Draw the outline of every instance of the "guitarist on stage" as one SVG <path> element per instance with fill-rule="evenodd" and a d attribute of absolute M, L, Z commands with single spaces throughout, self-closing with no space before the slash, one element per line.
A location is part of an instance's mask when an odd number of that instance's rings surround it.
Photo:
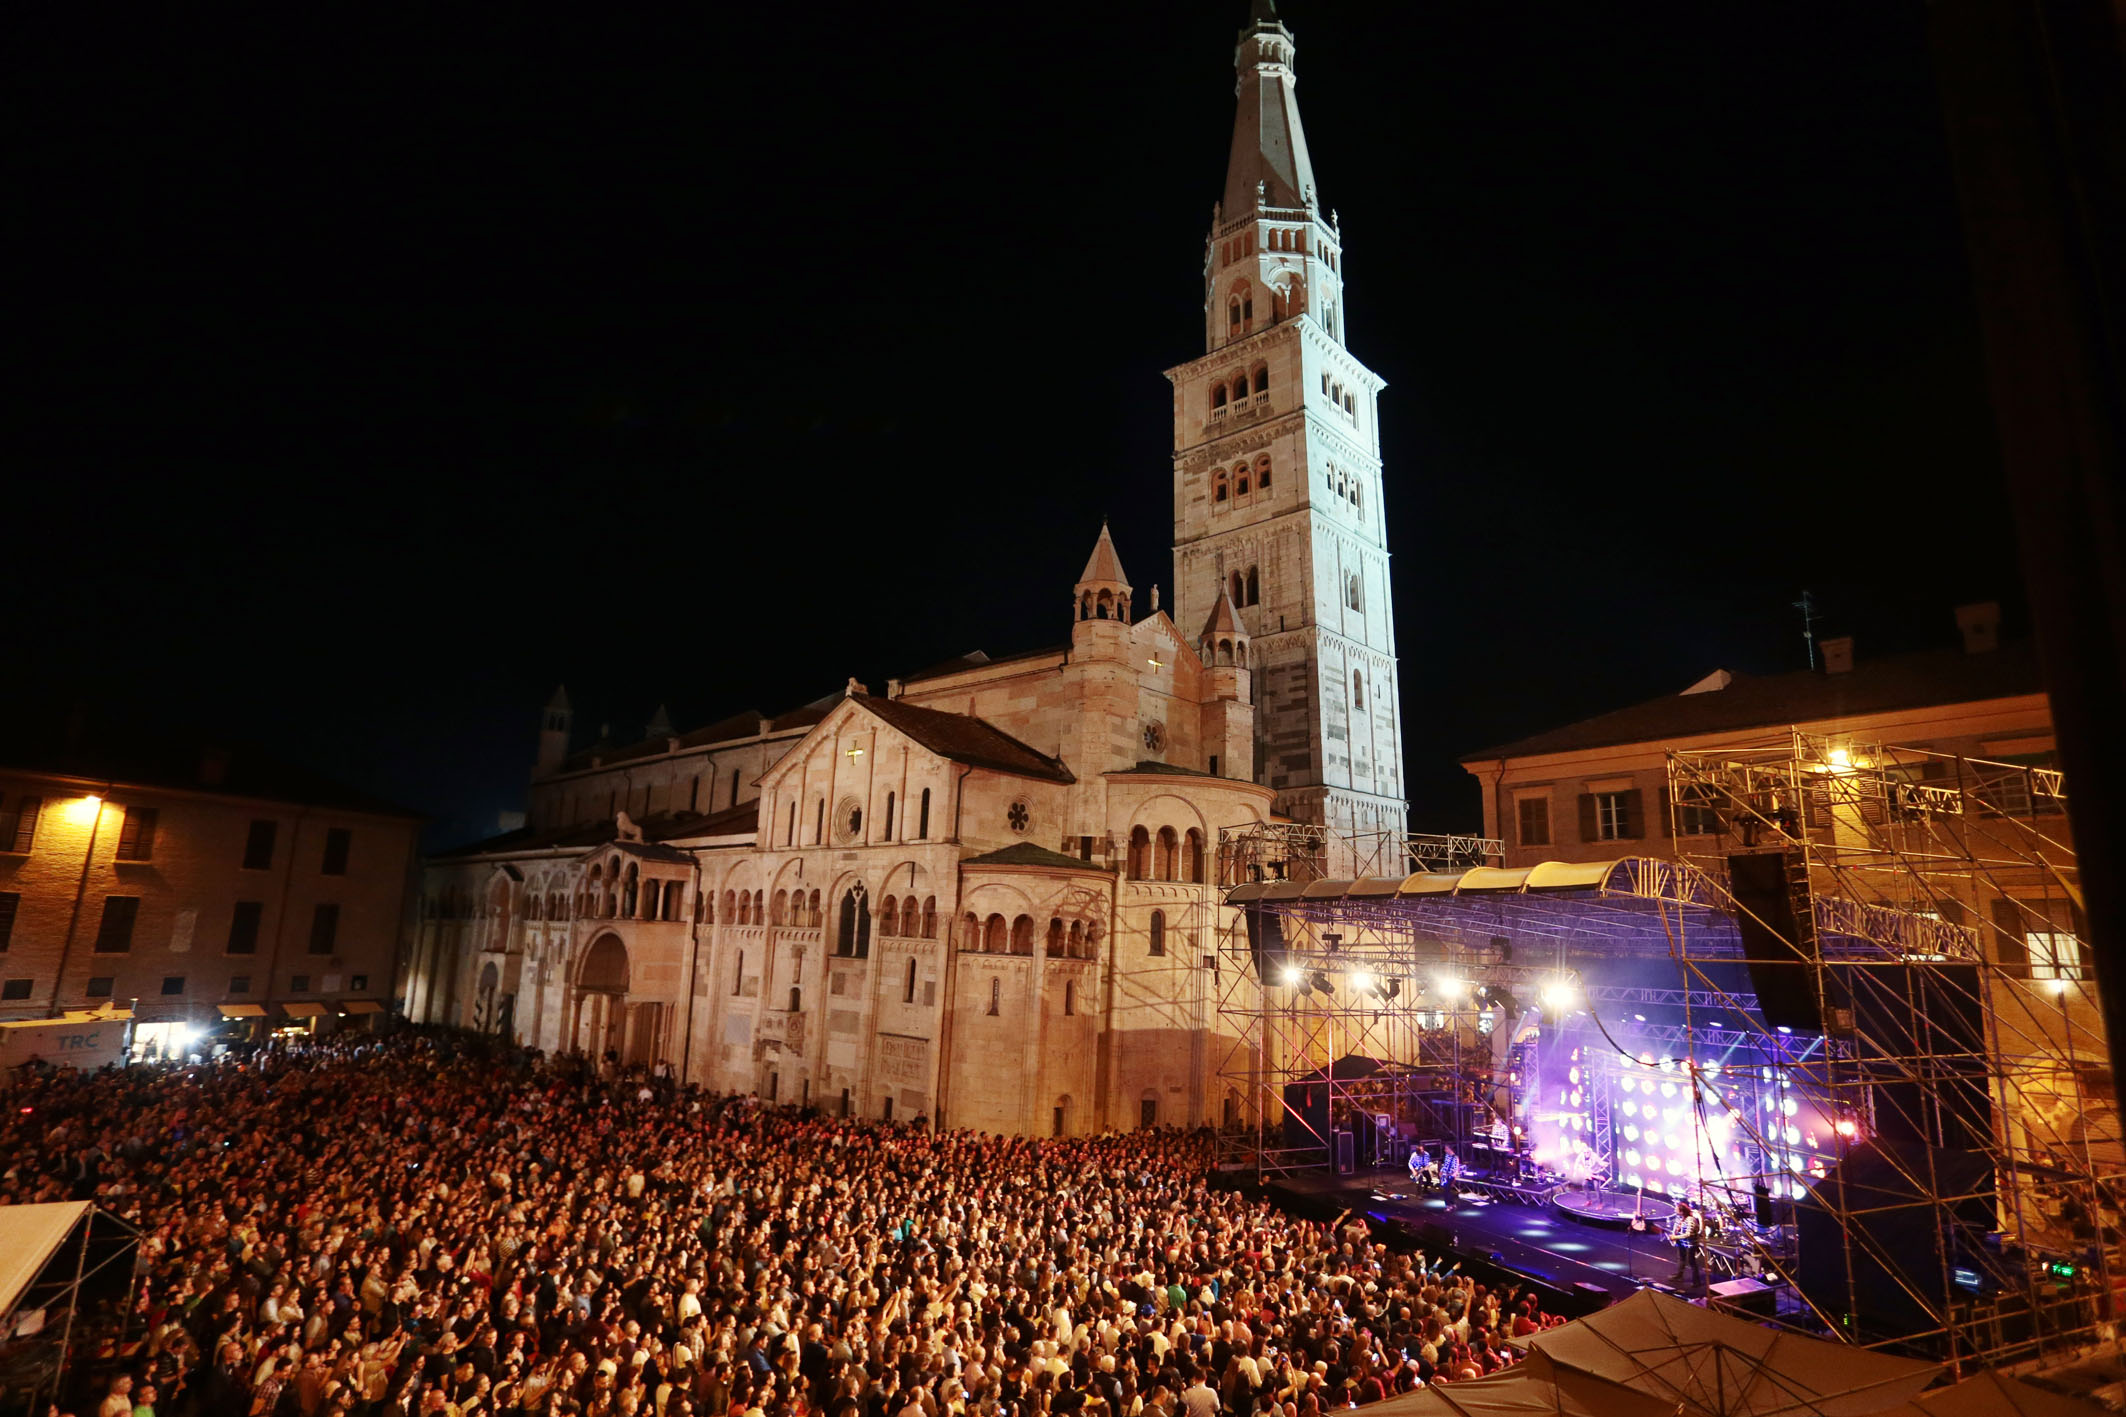
<path fill-rule="evenodd" d="M 1669 1282 L 1678 1286 L 1682 1285 L 1686 1269 L 1692 1272 L 1697 1286 L 1704 1285 L 1704 1272 L 1700 1249 L 1704 1231 L 1703 1221 L 1687 1199 L 1679 1197 L 1675 1200 L 1676 1213 L 1667 1236 L 1678 1249 L 1677 1269 Z"/>

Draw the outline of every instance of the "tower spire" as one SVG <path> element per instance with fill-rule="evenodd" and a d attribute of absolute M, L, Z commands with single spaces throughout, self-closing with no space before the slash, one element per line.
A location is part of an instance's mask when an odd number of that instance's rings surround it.
<path fill-rule="evenodd" d="M 1235 55 L 1238 102 L 1223 203 L 1226 220 L 1242 219 L 1261 206 L 1292 211 L 1314 206 L 1314 177 L 1296 101 L 1293 36 L 1279 19 L 1273 0 L 1253 0 L 1248 28 L 1241 32 Z"/>
<path fill-rule="evenodd" d="M 1073 590 L 1076 621 L 1117 620 L 1127 623 L 1130 618 L 1131 589 L 1112 541 L 1105 519 L 1079 582 Z"/>

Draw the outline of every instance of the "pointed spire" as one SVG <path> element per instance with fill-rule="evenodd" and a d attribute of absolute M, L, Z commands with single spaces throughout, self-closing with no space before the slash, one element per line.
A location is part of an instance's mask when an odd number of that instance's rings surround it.
<path fill-rule="evenodd" d="M 1229 590 L 1222 585 L 1217 599 L 1199 637 L 1199 643 L 1210 642 L 1215 637 L 1222 634 L 1228 636 L 1244 636 L 1245 632 L 1241 627 L 1238 615 Z"/>
<path fill-rule="evenodd" d="M 1112 541 L 1105 519 L 1081 578 L 1072 591 L 1074 621 L 1081 623 L 1109 620 L 1130 623 L 1131 588 Z"/>
<path fill-rule="evenodd" d="M 1103 584 L 1127 589 L 1129 584 L 1112 541 L 1107 522 L 1103 517 L 1102 526 L 1093 551 L 1080 578 L 1079 586 Z"/>
<path fill-rule="evenodd" d="M 546 706 L 550 710 L 565 713 L 571 711 L 571 705 L 564 685 L 558 685 Z"/>
<path fill-rule="evenodd" d="M 666 706 L 660 702 L 645 729 L 645 739 L 656 739 L 670 737 L 674 731 Z"/>
<path fill-rule="evenodd" d="M 1278 18 L 1273 0 L 1253 0 L 1248 29 L 1242 31 L 1235 57 L 1238 102 L 1222 208 L 1228 219 L 1256 210 L 1259 203 L 1272 208 L 1297 209 L 1313 205 L 1314 177 L 1294 93 L 1296 79 L 1292 67 L 1295 51 L 1292 35 Z"/>

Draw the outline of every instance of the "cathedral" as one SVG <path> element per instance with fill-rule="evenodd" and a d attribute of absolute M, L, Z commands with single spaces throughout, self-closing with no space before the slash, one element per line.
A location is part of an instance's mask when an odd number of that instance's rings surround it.
<path fill-rule="evenodd" d="M 1381 382 L 1344 347 L 1341 226 L 1319 200 L 1296 102 L 1293 39 L 1269 0 L 1257 0 L 1236 51 L 1237 109 L 1225 185 L 1205 244 L 1205 355 L 1167 372 L 1173 394 L 1174 606 L 1140 599 L 1104 526 L 1067 600 L 1068 645 L 993 659 L 978 652 L 870 688 L 851 679 L 841 692 L 777 717 L 751 713 L 681 733 L 660 717 L 640 743 L 572 752 L 566 693 L 546 707 L 524 828 L 429 860 L 404 990 L 407 1016 L 506 1033 L 527 1044 L 660 1067 L 689 1082 L 847 1113 L 1027 1135 L 1234 1121 L 1246 1108 L 1247 1062 L 1223 1014 L 1253 1006 L 1239 922 L 1220 894 L 1220 831 L 1282 820 L 1364 832 L 1404 828 L 1399 710 L 1376 411 Z"/>

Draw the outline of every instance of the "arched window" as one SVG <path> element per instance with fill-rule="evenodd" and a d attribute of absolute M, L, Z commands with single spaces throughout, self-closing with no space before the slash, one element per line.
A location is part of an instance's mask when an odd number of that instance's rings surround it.
<path fill-rule="evenodd" d="M 683 884 L 675 881 L 666 883 L 662 897 L 662 911 L 661 918 L 666 921 L 676 921 L 680 919 L 683 900 Z"/>
<path fill-rule="evenodd" d="M 1250 491 L 1249 469 L 1243 465 L 1234 468 L 1234 496 L 1245 496 Z"/>
<path fill-rule="evenodd" d="M 983 945 L 981 920 L 970 912 L 963 916 L 960 933 L 960 948 L 964 951 L 980 951 Z"/>
<path fill-rule="evenodd" d="M 788 997 L 788 1012 L 796 1013 L 801 1011 L 802 995 L 800 986 L 793 985 L 789 990 Z"/>
<path fill-rule="evenodd" d="M 1154 910 L 1150 916 L 1149 937 L 1149 954 L 1156 956 L 1164 956 L 1166 952 L 1166 918 L 1162 910 Z"/>
<path fill-rule="evenodd" d="M 1352 706 L 1354 710 L 1363 710 L 1365 706 L 1362 673 L 1354 670 L 1352 678 Z"/>
<path fill-rule="evenodd" d="M 1212 385 L 1210 397 L 1210 408 L 1213 415 L 1224 410 L 1227 404 L 1228 394 L 1226 386 L 1222 382 Z"/>
<path fill-rule="evenodd" d="M 772 899 L 770 921 L 772 925 L 781 926 L 789 922 L 788 907 L 788 892 L 779 889 Z"/>
<path fill-rule="evenodd" d="M 742 994 L 744 977 L 745 954 L 742 949 L 736 952 L 736 962 L 732 993 L 734 997 Z"/>
<path fill-rule="evenodd" d="M 1230 584 L 1230 594 L 1235 607 L 1242 607 L 1246 605 L 1245 594 L 1245 582 L 1241 571 L 1236 570 L 1231 573 Z"/>
<path fill-rule="evenodd" d="M 638 885 L 637 868 L 631 863 L 626 870 L 621 897 L 621 912 L 623 916 L 631 918 L 636 914 L 638 895 Z"/>
<path fill-rule="evenodd" d="M 712 892 L 706 898 L 703 914 L 704 923 L 712 925 L 716 923 L 716 910 L 715 897 Z M 730 892 L 726 891 L 724 895 L 724 919 L 728 922 L 731 917 L 731 905 Z"/>
<path fill-rule="evenodd" d="M 1049 925 L 1046 940 L 1046 955 L 1050 958 L 1065 958 L 1066 937 L 1063 922 L 1058 918 L 1052 918 Z"/>
<path fill-rule="evenodd" d="M 1242 322 L 1242 304 L 1237 295 L 1229 300 L 1228 307 L 1228 324 L 1229 334 L 1236 333 L 1240 330 Z"/>
<path fill-rule="evenodd" d="M 1111 591 L 1103 589 L 1097 594 L 1095 609 L 1096 618 L 1102 620 L 1114 618 L 1114 599 Z"/>
<path fill-rule="evenodd" d="M 1205 879 L 1205 839 L 1202 830 L 1192 827 L 1186 832 L 1184 860 L 1184 880 L 1193 883 L 1202 883 Z"/>
<path fill-rule="evenodd" d="M 1067 945 L 1068 954 L 1072 959 L 1084 958 L 1085 933 L 1082 921 L 1072 921 L 1069 927 Z"/>
<path fill-rule="evenodd" d="M 765 923 L 766 899 L 764 890 L 753 892 L 753 918 L 756 923 Z"/>
<path fill-rule="evenodd" d="M 1031 916 L 1021 915 L 1014 918 L 1011 928 L 1011 954 L 1030 957 L 1034 952 L 1034 942 L 1035 926 Z"/>
<path fill-rule="evenodd" d="M 1348 578 L 1347 587 L 1347 603 L 1349 608 L 1355 611 L 1363 611 L 1361 578 L 1355 573 Z"/>
<path fill-rule="evenodd" d="M 935 896 L 925 898 L 922 911 L 921 934 L 924 939 L 936 939 L 937 927 L 936 918 L 937 914 Z"/>
<path fill-rule="evenodd" d="M 1156 879 L 1170 881 L 1178 879 L 1179 838 L 1172 827 L 1161 827 L 1157 837 Z"/>
<path fill-rule="evenodd" d="M 1151 865 L 1151 837 L 1145 826 L 1138 826 L 1131 830 L 1127 863 L 1127 878 L 1133 880 L 1143 880 L 1149 878 Z"/>
<path fill-rule="evenodd" d="M 983 948 L 985 952 L 1000 954 L 1007 952 L 1009 947 L 1009 926 L 1002 914 L 991 914 L 987 919 L 984 926 Z"/>
<path fill-rule="evenodd" d="M 930 789 L 926 788 L 921 791 L 919 802 L 919 817 L 917 835 L 917 840 L 927 840 L 930 815 L 931 795 Z"/>
<path fill-rule="evenodd" d="M 1000 977 L 992 977 L 988 1006 L 986 1011 L 989 1016 L 1000 1016 L 1001 992 L 1001 982 Z"/>
<path fill-rule="evenodd" d="M 1244 323 L 1252 321 L 1253 316 L 1251 291 L 1244 285 L 1240 290 L 1241 319 Z"/>
<path fill-rule="evenodd" d="M 890 842 L 893 838 L 895 816 L 896 794 L 890 790 L 886 796 L 885 810 L 881 825 L 881 839 Z"/>
<path fill-rule="evenodd" d="M 1256 484 L 1259 491 L 1269 489 L 1272 484 L 1272 467 L 1271 460 L 1265 456 L 1258 459 L 1256 466 Z"/>
<path fill-rule="evenodd" d="M 794 845 L 795 816 L 797 809 L 797 804 L 794 798 L 788 805 L 785 840 L 785 846 Z"/>
<path fill-rule="evenodd" d="M 1063 1013 L 1067 1016 L 1075 1015 L 1076 989 L 1076 981 L 1066 981 L 1063 1004 Z"/>
<path fill-rule="evenodd" d="M 1212 477 L 1213 498 L 1214 502 L 1222 503 L 1228 500 L 1229 492 L 1227 471 L 1221 468 L 1214 470 Z"/>
<path fill-rule="evenodd" d="M 1243 373 L 1235 377 L 1232 384 L 1232 399 L 1235 404 L 1244 403 L 1248 397 L 1249 387 L 1247 375 Z"/>
<path fill-rule="evenodd" d="M 809 928 L 818 929 L 822 923 L 821 896 L 819 890 L 815 889 L 810 893 L 808 902 L 807 923 Z"/>
<path fill-rule="evenodd" d="M 836 949 L 837 956 L 853 958 L 868 958 L 871 931 L 871 920 L 868 897 L 853 886 L 846 891 L 842 902 Z"/>
<path fill-rule="evenodd" d="M 879 914 L 879 933 L 881 937 L 891 937 L 899 934 L 899 916 L 898 903 L 895 897 L 889 895 L 883 899 Z"/>
<path fill-rule="evenodd" d="M 904 987 L 904 1003 L 914 1003 L 917 981 L 917 960 L 911 956 L 907 962 Z"/>
<path fill-rule="evenodd" d="M 1267 393 L 1269 386 L 1269 374 L 1266 364 L 1257 364 L 1253 374 L 1253 390 L 1259 396 Z"/>
<path fill-rule="evenodd" d="M 1251 565 L 1247 570 L 1245 579 L 1246 599 L 1245 604 L 1252 606 L 1259 604 L 1260 596 L 1260 588 L 1259 569 Z"/>

